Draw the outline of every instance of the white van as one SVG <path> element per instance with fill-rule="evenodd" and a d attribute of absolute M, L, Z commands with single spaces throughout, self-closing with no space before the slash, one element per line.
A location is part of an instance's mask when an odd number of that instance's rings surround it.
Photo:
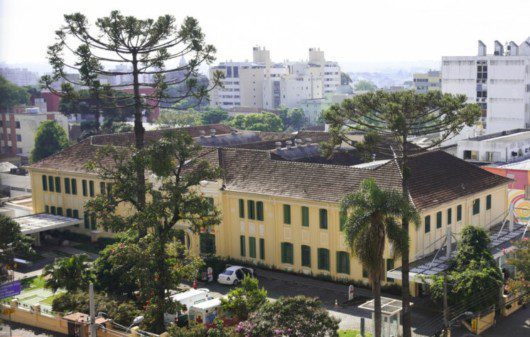
<path fill-rule="evenodd" d="M 221 298 L 214 298 L 206 301 L 197 303 L 189 307 L 188 311 L 189 321 L 194 321 L 198 323 L 207 324 L 211 324 L 218 315 L 219 313 L 219 309 L 221 305 Z"/>
<path fill-rule="evenodd" d="M 191 289 L 187 291 L 179 293 L 174 294 L 170 296 L 171 300 L 185 306 L 185 309 L 181 309 L 181 311 L 174 314 L 167 313 L 163 316 L 166 324 L 172 323 L 176 323 L 180 326 L 187 323 L 187 313 L 190 307 L 197 303 L 207 301 L 211 298 L 209 294 L 209 289 L 203 288 L 197 289 Z"/>

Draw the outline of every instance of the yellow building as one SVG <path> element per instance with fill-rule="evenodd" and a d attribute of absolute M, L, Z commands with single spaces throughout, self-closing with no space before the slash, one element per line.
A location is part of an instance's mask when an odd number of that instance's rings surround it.
<path fill-rule="evenodd" d="M 216 125 L 185 129 L 200 143 L 209 147 L 212 155 L 205 156 L 222 170 L 222 180 L 201 182 L 200 188 L 222 212 L 222 223 L 213 230 L 216 254 L 253 263 L 261 263 L 276 268 L 313 275 L 323 274 L 338 279 L 368 280 L 362 267 L 355 257 L 351 257 L 340 228 L 339 203 L 344 196 L 357 190 L 362 180 L 372 177 L 383 188 L 401 190 L 401 172 L 395 159 L 384 159 L 368 163 L 359 163 L 359 157 L 345 152 L 331 159 L 322 158 L 314 141 L 326 139 L 327 133 L 299 133 L 297 140 L 287 134 L 232 132 L 227 127 Z M 421 214 L 422 224 L 410 225 L 410 261 L 417 261 L 435 252 L 441 247 L 448 228 L 457 236 L 463 225 L 472 224 L 488 229 L 502 221 L 507 213 L 507 186 L 510 180 L 486 171 L 441 151 L 432 151 L 415 155 L 410 158 L 411 176 L 409 186 L 411 200 Z M 99 193 L 104 193 L 108 183 L 100 181 L 96 175 L 87 171 L 85 165 L 103 144 L 127 144 L 132 134 L 113 135 L 94 136 L 30 167 L 35 212 L 53 212 L 84 219 L 84 225 L 72 230 L 95 236 L 111 234 L 99 232 L 96 228 L 97 218 L 84 212 L 83 205 L 89 198 Z M 399 268 L 399 259 L 394 259 L 392 247 L 387 246 L 384 257 L 386 272 Z M 201 251 L 201 238 L 189 234 L 189 245 L 196 254 Z M 161 132 L 149 132 L 146 138 L 155 140 Z M 204 134 L 210 129 L 215 130 L 208 137 Z"/>

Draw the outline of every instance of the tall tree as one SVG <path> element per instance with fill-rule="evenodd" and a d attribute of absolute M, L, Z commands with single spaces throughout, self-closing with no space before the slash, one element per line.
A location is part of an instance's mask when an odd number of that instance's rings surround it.
<path fill-rule="evenodd" d="M 217 124 L 222 122 L 228 119 L 228 112 L 218 107 L 208 107 L 207 106 L 201 114 L 202 125 L 203 124 L 205 125 L 210 124 Z"/>
<path fill-rule="evenodd" d="M 27 90 L 14 84 L 10 82 L 2 76 L 0 76 L 0 110 L 10 111 L 10 109 L 16 105 L 20 104 L 24 104 L 28 103 L 29 97 Z"/>
<path fill-rule="evenodd" d="M 34 148 L 31 153 L 31 161 L 35 162 L 45 158 L 62 150 L 68 146 L 68 137 L 64 129 L 55 121 L 45 121 L 40 124 L 35 136 L 35 143 Z"/>
<path fill-rule="evenodd" d="M 87 87 L 95 101 L 97 110 L 102 109 L 101 99 L 105 94 L 100 77 L 121 76 L 131 80 L 127 83 L 109 86 L 116 89 L 132 86 L 132 93 L 118 100 L 118 108 L 134 107 L 134 117 L 135 148 L 140 149 L 144 147 L 144 128 L 142 122 L 143 112 L 163 101 L 175 104 L 192 96 L 198 98 L 205 97 L 211 88 L 197 82 L 199 65 L 211 63 L 214 59 L 215 48 L 205 43 L 204 35 L 196 19 L 187 16 L 179 27 L 174 17 L 170 15 L 161 16 L 156 19 L 141 19 L 131 16 L 124 16 L 118 11 L 112 11 L 110 15 L 96 20 L 95 29 L 90 26 L 85 16 L 80 13 L 65 15 L 65 25 L 56 31 L 56 42 L 48 48 L 48 58 L 54 72 L 42 78 L 43 85 L 55 93 L 52 84 L 59 79 L 71 84 Z M 145 174 L 143 165 L 139 161 L 136 170 L 137 186 L 137 204 L 142 207 L 146 206 Z M 185 83 L 187 90 L 168 97 L 166 87 Z M 81 79 L 77 82 L 66 75 L 66 71 L 79 73 Z M 125 65 L 117 70 L 106 70 L 102 64 Z M 184 57 L 189 60 L 186 64 L 168 65 Z M 216 73 L 212 80 L 212 86 L 219 84 L 220 73 Z M 170 80 L 166 80 L 166 75 L 178 72 L 183 76 L 177 76 Z M 141 93 L 142 86 L 152 89 L 147 93 Z M 131 105 L 126 102 L 132 100 Z"/>
<path fill-rule="evenodd" d="M 382 151 L 388 151 L 393 154 L 399 162 L 402 174 L 402 191 L 404 197 L 409 198 L 408 182 L 410 175 L 408 164 L 408 158 L 413 150 L 410 144 L 410 138 L 428 135 L 438 135 L 438 138 L 432 140 L 430 147 L 438 146 L 444 141 L 459 133 L 465 125 L 472 126 L 482 114 L 478 105 L 466 103 L 467 98 L 463 95 L 442 94 L 438 91 L 421 94 L 410 91 L 397 92 L 391 93 L 379 91 L 356 96 L 343 101 L 341 105 L 334 105 L 324 113 L 324 118 L 330 125 L 331 140 L 326 152 L 331 153 L 334 147 L 343 141 L 355 147 L 355 142 L 347 136 L 349 131 L 371 132 L 380 135 L 381 139 L 390 140 L 393 145 L 378 149 Z M 402 269 L 403 325 L 403 337 L 411 337 L 411 329 L 409 263 L 410 253 L 407 246 L 401 255 Z M 402 217 L 401 223 L 408 235 L 409 229 L 409 219 Z"/>
<path fill-rule="evenodd" d="M 269 112 L 265 112 L 261 113 L 252 113 L 244 115 L 240 114 L 231 119 L 230 124 L 231 125 L 238 129 L 247 130 L 260 131 L 279 132 L 283 131 L 284 127 L 281 118 L 274 114 Z"/>
<path fill-rule="evenodd" d="M 109 192 L 98 196 L 87 203 L 87 208 L 98 215 L 99 222 L 105 228 L 124 235 L 113 253 L 118 264 L 128 266 L 133 261 L 131 273 L 137 278 L 142 300 L 146 303 L 146 323 L 155 332 L 161 332 L 164 327 L 164 313 L 175 309 L 175 305 L 167 296 L 167 290 L 176 288 L 183 279 L 193 279 L 202 261 L 187 254 L 188 249 L 179 241 L 184 228 L 196 234 L 218 224 L 220 220 L 219 212 L 196 188 L 202 180 L 215 180 L 219 175 L 218 169 L 211 166 L 201 158 L 201 148 L 186 131 L 168 132 L 162 138 L 139 151 L 131 148 L 107 147 L 102 149 L 89 168 L 100 175 L 101 179 L 112 184 Z M 149 175 L 149 181 L 144 183 L 143 187 L 147 192 L 148 197 L 145 205 L 139 205 L 135 191 L 137 183 L 135 174 L 137 162 L 141 160 Z M 116 211 L 123 207 L 130 210 L 126 215 Z M 130 278 L 119 282 L 130 283 Z M 141 236 L 137 233 L 148 233 Z"/>
<path fill-rule="evenodd" d="M 86 291 L 92 279 L 92 273 L 89 264 L 89 257 L 85 254 L 81 254 L 57 259 L 53 263 L 46 266 L 43 271 L 43 275 L 46 279 L 45 287 L 50 288 L 55 292 L 59 289 L 63 288 L 70 292 L 79 290 Z"/>
<path fill-rule="evenodd" d="M 387 239 L 394 248 L 394 254 L 398 255 L 408 247 L 408 237 L 397 221 L 405 212 L 409 218 L 418 218 L 406 199 L 397 191 L 388 191 L 380 189 L 372 178 L 363 181 L 359 191 L 348 195 L 341 201 L 341 213 L 347 217 L 343 229 L 346 241 L 353 255 L 358 258 L 364 268 L 368 271 L 374 298 L 374 337 L 380 337 L 382 320 L 381 311 L 381 281 L 384 277 L 384 260 L 383 256 Z"/>
<path fill-rule="evenodd" d="M 17 254 L 28 255 L 33 252 L 31 246 L 32 238 L 21 233 L 19 224 L 9 217 L 0 214 L 0 283 L 6 279 L 8 275 L 8 270 L 12 270 L 14 266 L 14 258 Z"/>

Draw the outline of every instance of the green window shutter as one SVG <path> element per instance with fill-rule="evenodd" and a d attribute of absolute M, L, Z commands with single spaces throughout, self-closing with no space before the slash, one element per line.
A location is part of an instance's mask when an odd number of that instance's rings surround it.
<path fill-rule="evenodd" d="M 96 217 L 94 213 L 91 213 L 90 216 L 91 229 L 94 230 L 97 228 L 97 221 Z"/>
<path fill-rule="evenodd" d="M 48 187 L 50 192 L 54 192 L 55 188 L 54 190 L 54 180 L 53 176 L 48 176 Z"/>
<path fill-rule="evenodd" d="M 347 215 L 345 213 L 341 212 L 339 212 L 340 229 L 340 231 L 343 231 L 344 229 L 345 224 L 347 220 Z"/>
<path fill-rule="evenodd" d="M 88 212 L 85 211 L 84 214 L 84 225 L 85 229 L 89 229 L 90 227 L 90 221 Z"/>
<path fill-rule="evenodd" d="M 462 205 L 458 205 L 457 208 L 457 222 L 462 220 Z"/>
<path fill-rule="evenodd" d="M 65 192 L 66 194 L 70 194 L 71 193 L 70 184 L 70 179 L 68 178 L 64 178 L 64 182 Z"/>
<path fill-rule="evenodd" d="M 386 270 L 387 272 L 393 269 L 394 269 L 394 259 L 387 259 L 386 262 Z M 386 277 L 386 281 L 389 282 L 394 282 L 394 279 L 389 277 Z"/>
<path fill-rule="evenodd" d="M 106 193 L 106 186 L 105 182 L 100 182 L 100 194 L 105 195 Z"/>
<path fill-rule="evenodd" d="M 257 203 L 256 201 L 256 206 L 257 220 L 262 221 L 264 220 L 264 209 L 263 202 L 259 201 Z"/>
<path fill-rule="evenodd" d="M 241 218 L 245 218 L 244 199 L 243 201 L 243 199 L 239 199 L 239 217 Z"/>
<path fill-rule="evenodd" d="M 70 209 L 66 209 L 66 216 L 71 218 L 72 216 L 72 210 Z"/>
<path fill-rule="evenodd" d="M 74 209 L 72 213 L 73 217 L 74 218 L 79 219 L 79 211 L 76 209 Z"/>
<path fill-rule="evenodd" d="M 240 238 L 240 254 L 242 257 L 246 256 L 246 251 L 245 240 L 245 236 L 241 235 Z"/>
<path fill-rule="evenodd" d="M 255 237 L 249 237 L 249 256 L 252 258 L 256 258 L 256 241 Z"/>
<path fill-rule="evenodd" d="M 487 195 L 486 200 L 486 210 L 490 210 L 491 208 L 492 202 L 492 198 L 491 194 L 489 195 Z"/>
<path fill-rule="evenodd" d="M 449 226 L 452 222 L 452 208 L 448 208 L 447 211 L 447 223 Z"/>
<path fill-rule="evenodd" d="M 42 185 L 43 191 L 47 191 L 48 190 L 47 177 L 46 175 L 42 175 Z"/>
<path fill-rule="evenodd" d="M 437 211 L 436 218 L 436 226 L 437 228 L 441 228 L 442 226 L 442 213 L 440 210 L 438 213 Z"/>
<path fill-rule="evenodd" d="M 44 213 L 48 213 L 49 214 L 50 213 L 50 209 L 48 205 L 45 205 L 45 208 Z"/>
<path fill-rule="evenodd" d="M 340 251 L 336 253 L 337 271 L 338 273 L 349 274 L 350 274 L 350 258 L 348 253 L 346 252 Z"/>
<path fill-rule="evenodd" d="M 55 206 L 51 206 L 50 208 L 50 212 L 51 214 L 56 215 L 56 208 Z"/>
<path fill-rule="evenodd" d="M 87 180 L 83 179 L 82 182 L 82 190 L 83 196 L 87 196 L 88 195 L 87 192 Z"/>
<path fill-rule="evenodd" d="M 329 250 L 324 248 L 320 248 L 317 250 L 318 256 L 318 269 L 323 270 L 329 270 Z"/>
<path fill-rule="evenodd" d="M 309 208 L 305 206 L 303 206 L 301 207 L 302 217 L 302 226 L 307 227 L 309 227 Z"/>
<path fill-rule="evenodd" d="M 94 197 L 95 193 L 94 188 L 94 181 L 90 180 L 89 183 L 89 187 L 90 197 Z"/>
<path fill-rule="evenodd" d="M 311 267 L 311 250 L 310 246 L 304 245 L 302 245 L 301 248 L 301 262 L 302 266 L 307 267 Z"/>
<path fill-rule="evenodd" d="M 62 207 L 57 207 L 57 215 L 62 216 L 63 216 L 63 211 Z"/>
<path fill-rule="evenodd" d="M 431 221 L 430 215 L 424 218 L 425 229 L 425 233 L 429 233 L 430 231 L 430 224 L 431 226 L 430 219 Z"/>
<path fill-rule="evenodd" d="M 293 245 L 290 243 L 285 242 L 281 244 L 281 249 L 282 263 L 289 264 L 293 264 Z"/>
<path fill-rule="evenodd" d="M 473 201 L 473 215 L 479 214 L 480 212 L 480 199 L 478 198 Z"/>
<path fill-rule="evenodd" d="M 323 229 L 327 229 L 328 227 L 328 217 L 327 210 L 325 209 L 320 209 L 319 212 L 320 228 Z"/>
<path fill-rule="evenodd" d="M 61 181 L 60 177 L 55 177 L 55 190 L 58 194 L 59 193 L 61 192 Z"/>
<path fill-rule="evenodd" d="M 199 239 L 200 253 L 203 254 L 216 254 L 215 235 L 207 232 L 203 232 L 205 233 L 200 233 Z"/>
<path fill-rule="evenodd" d="M 285 204 L 283 206 L 283 212 L 284 224 L 291 224 L 291 207 L 292 206 Z"/>
<path fill-rule="evenodd" d="M 255 219 L 255 202 L 253 200 L 249 200 L 247 201 L 248 217 L 250 219 Z"/>
<path fill-rule="evenodd" d="M 259 246 L 260 258 L 261 260 L 265 260 L 265 242 L 263 238 L 260 238 L 259 240 L 260 248 Z"/>
<path fill-rule="evenodd" d="M 76 180 L 77 179 L 73 178 L 70 180 L 71 188 L 71 194 L 76 195 L 77 195 L 77 185 Z"/>

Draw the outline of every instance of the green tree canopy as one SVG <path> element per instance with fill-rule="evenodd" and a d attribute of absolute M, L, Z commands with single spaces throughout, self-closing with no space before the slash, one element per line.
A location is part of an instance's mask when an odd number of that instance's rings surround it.
<path fill-rule="evenodd" d="M 358 80 L 354 85 L 354 90 L 357 91 L 365 91 L 372 92 L 377 90 L 378 89 L 376 85 L 372 82 L 368 80 Z"/>
<path fill-rule="evenodd" d="M 26 89 L 18 86 L 10 82 L 2 76 L 0 76 L 0 110 L 9 110 L 13 107 L 20 104 L 27 104 L 29 101 L 29 95 Z"/>
<path fill-rule="evenodd" d="M 54 154 L 66 148 L 69 144 L 67 135 L 64 129 L 55 121 L 43 121 L 40 125 L 35 135 L 35 143 L 34 148 L 31 153 L 31 161 L 36 162 Z"/>
<path fill-rule="evenodd" d="M 307 124 L 307 119 L 303 110 L 299 108 L 292 109 L 286 108 L 281 108 L 279 113 L 279 117 L 281 118 L 283 125 L 285 129 L 292 129 L 297 131 L 301 129 L 305 125 Z"/>
<path fill-rule="evenodd" d="M 265 112 L 261 113 L 253 113 L 242 115 L 244 114 L 237 115 L 230 121 L 230 125 L 238 129 L 246 130 L 259 131 L 280 132 L 284 130 L 283 123 L 281 118 L 274 114 L 269 112 Z"/>
<path fill-rule="evenodd" d="M 30 255 L 33 251 L 31 247 L 32 238 L 21 233 L 19 224 L 9 217 L 0 214 L 0 282 L 4 281 L 7 277 L 7 269 L 13 269 L 14 265 L 13 257 L 17 255 Z"/>
<path fill-rule="evenodd" d="M 63 288 L 68 291 L 87 290 L 90 282 L 92 281 L 92 273 L 89 264 L 89 257 L 85 254 L 81 254 L 68 257 L 56 259 L 54 263 L 46 266 L 43 271 L 43 275 L 46 279 L 45 287 L 52 289 L 55 293 L 59 288 Z"/>
<path fill-rule="evenodd" d="M 262 305 L 257 311 L 251 314 L 248 320 L 240 323 L 235 330 L 247 337 L 280 336 L 305 337 L 305 336 L 320 337 L 338 337 L 338 320 L 330 316 L 327 310 L 323 308 L 319 300 L 315 298 L 310 298 L 303 296 L 296 296 L 294 297 L 281 297 L 276 301 Z"/>
<path fill-rule="evenodd" d="M 229 116 L 228 117 L 228 112 L 221 108 L 217 107 L 207 107 L 203 112 L 202 110 L 201 117 L 202 123 L 203 125 L 212 124 L 217 124 L 227 120 Z"/>
<path fill-rule="evenodd" d="M 163 109 L 160 111 L 160 115 L 156 122 L 159 128 L 171 128 L 187 126 L 193 126 L 201 124 L 201 114 L 194 109 L 182 110 L 184 111 Z"/>
<path fill-rule="evenodd" d="M 255 311 L 267 301 L 267 291 L 263 288 L 259 288 L 259 284 L 257 279 L 249 277 L 245 277 L 240 286 L 232 290 L 228 293 L 226 298 L 221 298 L 221 305 L 223 312 L 231 314 L 239 320 L 246 320 L 249 314 Z"/>

